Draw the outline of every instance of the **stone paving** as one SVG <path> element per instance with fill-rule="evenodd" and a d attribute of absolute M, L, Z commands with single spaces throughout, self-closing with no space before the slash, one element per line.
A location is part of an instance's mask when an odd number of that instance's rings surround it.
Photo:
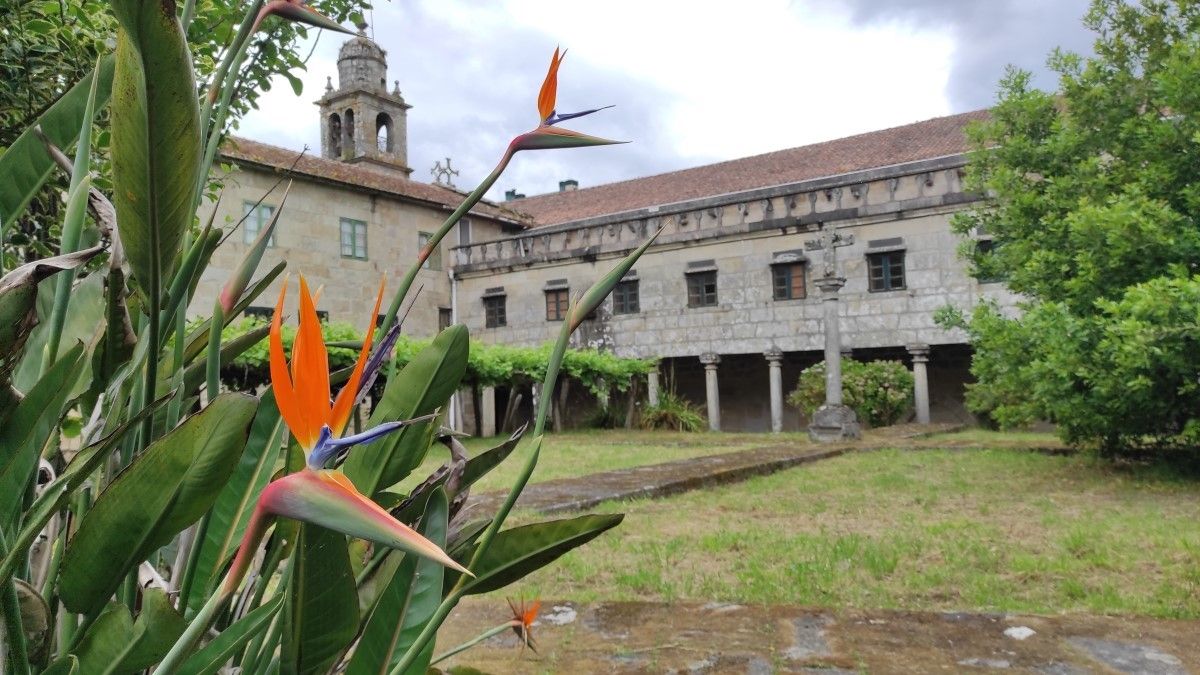
<path fill-rule="evenodd" d="M 523 673 L 736 673 L 751 675 L 778 673 L 844 674 L 855 673 L 1035 673 L 1043 675 L 1129 674 L 1176 675 L 1200 672 L 1200 621 L 1077 615 L 1043 616 L 941 612 L 829 610 L 776 606 L 770 607 L 715 603 L 600 603 L 588 605 L 546 602 L 533 631 L 538 651 L 521 650 L 514 634 L 503 634 L 448 662 L 447 666 L 470 667 L 492 675 Z M 440 637 L 439 648 L 458 643 L 504 620 L 508 609 L 499 597 L 467 601 L 454 613 Z"/>
<path fill-rule="evenodd" d="M 854 442 L 820 445 L 808 443 L 777 445 L 589 475 L 582 477 L 547 481 L 529 485 L 518 500 L 518 507 L 549 513 L 588 509 L 604 501 L 663 497 L 691 490 L 736 482 L 854 451 L 898 447 L 982 447 L 970 443 L 954 442 L 929 443 L 927 436 L 959 429 L 962 425 L 937 424 L 933 425 L 901 425 L 865 432 L 863 439 Z M 471 497 L 470 506 L 482 513 L 494 512 L 507 494 L 503 492 L 491 492 Z"/>

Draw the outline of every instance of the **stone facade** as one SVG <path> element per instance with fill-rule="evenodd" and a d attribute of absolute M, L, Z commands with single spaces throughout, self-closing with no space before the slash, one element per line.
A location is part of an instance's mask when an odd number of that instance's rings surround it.
<path fill-rule="evenodd" d="M 746 192 L 672 204 L 536 229 L 515 237 L 453 249 L 462 321 L 484 341 L 535 345 L 552 339 L 559 323 L 547 320 L 545 294 L 553 286 L 582 291 L 655 230 L 664 230 L 628 278 L 637 280 L 640 309 L 634 314 L 614 314 L 611 298 L 584 327 L 584 343 L 609 348 L 619 355 L 704 360 L 704 354 L 749 355 L 762 362 L 762 392 L 751 405 L 742 395 L 734 406 L 751 406 L 742 414 L 726 414 L 725 377 L 718 377 L 725 428 L 770 429 L 766 353 L 781 352 L 781 362 L 815 363 L 824 344 L 821 300 L 814 278 L 821 274 L 819 254 L 804 249 L 821 223 L 833 223 L 840 233 L 853 235 L 853 244 L 838 249 L 838 274 L 847 280 L 840 292 L 842 346 L 865 358 L 887 355 L 911 362 L 906 345 L 963 345 L 966 336 L 937 326 L 934 311 L 948 304 L 966 309 L 985 299 L 1009 306 L 1016 300 L 1000 283 L 980 283 L 970 277 L 957 251 L 963 240 L 950 229 L 949 216 L 978 198 L 963 191 L 961 173 L 966 158 L 955 155 Z M 872 292 L 869 287 L 870 255 L 903 253 L 904 283 L 901 289 Z M 805 298 L 775 300 L 771 264 L 784 261 L 805 263 Z M 713 307 L 688 307 L 687 275 L 698 269 L 716 271 L 717 301 Z M 961 389 L 967 375 L 962 367 L 940 387 L 956 390 L 952 396 L 934 396 L 937 419 L 962 418 Z M 484 294 L 504 292 L 508 325 L 488 328 L 482 306 Z M 702 405 L 711 399 L 701 383 L 690 383 L 680 392 Z M 795 385 L 795 376 L 784 375 L 784 394 Z"/>
<path fill-rule="evenodd" d="M 574 344 L 611 350 L 620 355 L 662 359 L 660 368 L 641 388 L 653 400 L 669 388 L 708 410 L 712 429 L 797 430 L 806 422 L 783 401 L 802 369 L 821 361 L 826 325 L 817 280 L 825 275 L 846 279 L 836 302 L 842 353 L 863 359 L 898 359 L 909 365 L 919 381 L 916 422 L 968 420 L 961 403 L 971 355 L 963 334 L 938 327 L 933 315 L 946 304 L 967 309 L 984 300 L 1011 307 L 1017 299 L 1001 285 L 972 279 L 957 251 L 965 242 L 950 228 L 950 216 L 981 199 L 963 189 L 964 125 L 987 114 L 979 111 L 729 162 L 591 188 L 565 179 L 559 193 L 476 207 L 416 280 L 422 290 L 407 321 L 406 333 L 430 336 L 449 320 L 464 324 L 482 341 L 531 346 L 554 340 L 561 326 L 547 299 L 580 293 L 657 230 L 662 234 L 625 280 L 637 299 L 607 300 L 577 333 Z M 239 221 L 249 204 L 280 205 L 282 177 L 294 181 L 278 229 L 261 269 L 283 261 L 326 290 L 320 305 L 332 319 L 362 323 L 380 278 L 398 279 L 417 252 L 423 233 L 432 233 L 465 195 L 447 186 L 412 181 L 406 159 L 407 104 L 396 87 L 387 91 L 385 52 L 361 35 L 344 44 L 339 60 L 339 83 L 321 98 L 322 150 L 319 159 L 240 139 L 224 150 L 226 160 L 236 166 L 217 205 L 205 204 L 220 227 Z M 239 230 L 216 252 L 199 285 L 192 311 L 204 314 L 249 247 Z M 510 398 L 520 393 L 527 409 L 532 393 L 501 387 L 458 397 L 459 419 L 478 419 L 483 431 L 500 430 Z M 342 219 L 365 224 L 366 256 L 343 256 Z M 811 246 L 822 227 L 840 242 L 833 270 Z M 277 290 L 268 291 L 256 304 L 263 311 L 273 303 Z"/>

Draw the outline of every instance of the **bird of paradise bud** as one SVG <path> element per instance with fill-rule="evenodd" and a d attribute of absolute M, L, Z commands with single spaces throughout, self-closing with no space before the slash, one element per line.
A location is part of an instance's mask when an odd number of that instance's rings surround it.
<path fill-rule="evenodd" d="M 267 16 L 276 15 L 292 21 L 348 34 L 353 34 L 353 32 L 343 27 L 336 22 L 311 8 L 302 0 L 271 0 L 263 5 L 258 14 L 250 32 L 256 31 Z"/>
<path fill-rule="evenodd" d="M 384 289 L 381 283 L 359 356 L 347 381 L 336 398 L 331 401 L 328 357 L 313 299 L 304 276 L 300 276 L 299 327 L 294 340 L 289 370 L 282 340 L 282 315 L 286 294 L 286 277 L 277 303 L 269 332 L 270 374 L 278 412 L 306 454 L 306 467 L 270 482 L 259 496 L 236 556 L 222 584 L 199 612 L 156 671 L 156 675 L 171 675 L 240 584 L 273 518 L 286 516 L 433 560 L 470 576 L 471 572 L 448 556 L 441 548 L 398 520 L 359 491 L 339 470 L 325 467 L 354 445 L 371 442 L 408 424 L 429 419 L 436 415 L 385 423 L 355 435 L 343 435 L 354 405 L 365 395 L 380 368 L 394 345 L 400 326 L 394 327 L 381 341 L 380 350 L 372 354 L 374 320 L 378 315 Z"/>

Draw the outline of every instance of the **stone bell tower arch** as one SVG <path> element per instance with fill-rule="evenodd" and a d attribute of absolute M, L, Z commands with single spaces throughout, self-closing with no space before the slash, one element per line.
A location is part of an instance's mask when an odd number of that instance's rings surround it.
<path fill-rule="evenodd" d="M 359 23 L 358 35 L 344 43 L 339 51 L 337 88 L 329 78 L 324 94 L 315 104 L 319 106 L 321 119 L 321 153 L 323 157 L 353 163 L 366 163 L 403 173 L 407 177 L 412 171 L 407 162 L 407 110 L 412 107 L 403 100 L 397 80 L 388 92 L 386 52 L 365 35 L 366 23 Z"/>

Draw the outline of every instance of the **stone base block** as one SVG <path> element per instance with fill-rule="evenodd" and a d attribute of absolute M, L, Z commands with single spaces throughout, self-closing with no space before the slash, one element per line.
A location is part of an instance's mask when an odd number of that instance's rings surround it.
<path fill-rule="evenodd" d="M 861 437 L 861 429 L 854 410 L 844 405 L 823 405 L 814 412 L 808 431 L 811 439 L 817 442 L 836 442 L 857 439 Z"/>

